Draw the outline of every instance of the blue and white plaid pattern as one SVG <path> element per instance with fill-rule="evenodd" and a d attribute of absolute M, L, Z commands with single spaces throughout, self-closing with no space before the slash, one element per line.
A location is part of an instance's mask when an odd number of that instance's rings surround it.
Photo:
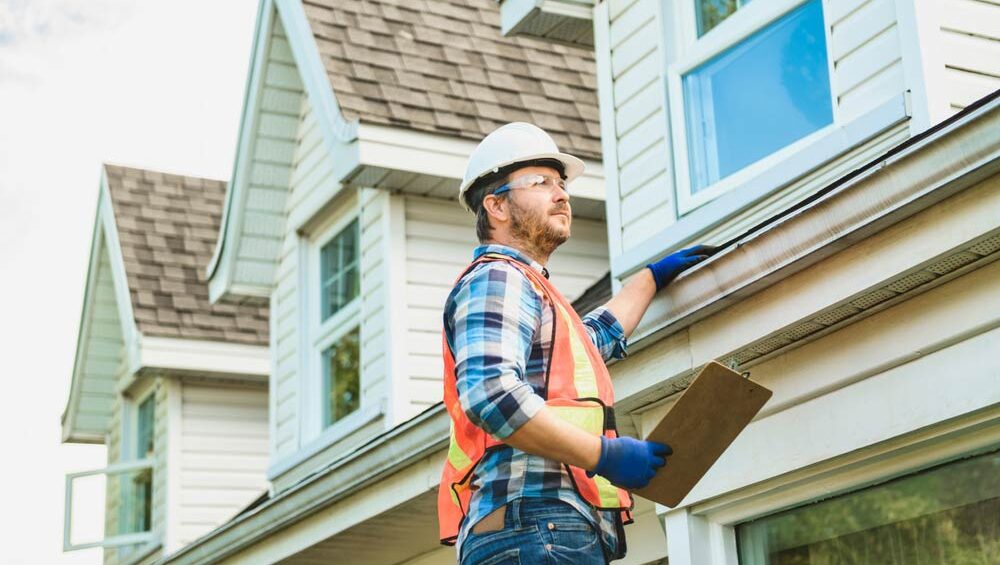
<path fill-rule="evenodd" d="M 493 261 L 476 266 L 460 280 L 448 297 L 444 313 L 445 337 L 455 359 L 457 392 L 462 407 L 469 420 L 500 440 L 509 436 L 536 414 L 544 404 L 545 374 L 552 346 L 553 312 L 543 301 L 525 275 L 506 262 Z M 611 556 L 620 555 L 616 512 L 595 510 L 575 491 L 570 476 L 560 463 L 504 446 L 486 453 L 472 480 L 473 494 L 458 536 L 459 548 L 472 525 L 496 509 L 517 498 L 532 497 L 558 498 L 575 507 L 602 532 L 602 541 Z M 582 319 L 589 335 L 605 360 L 626 356 L 626 342 L 623 329 L 613 314 L 604 308 L 597 308 Z M 489 252 L 505 254 L 549 276 L 543 266 L 510 247 L 499 245 L 486 245 L 475 248 L 474 260 Z"/>

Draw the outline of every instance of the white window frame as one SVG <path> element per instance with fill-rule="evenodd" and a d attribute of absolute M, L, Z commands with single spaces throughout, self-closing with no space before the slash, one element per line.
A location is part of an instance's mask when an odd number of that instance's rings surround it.
<path fill-rule="evenodd" d="M 372 421 L 384 412 L 383 404 L 365 394 L 365 371 L 359 367 L 359 408 L 329 426 L 324 426 L 324 403 L 328 400 L 320 393 L 324 386 L 323 352 L 346 334 L 358 327 L 361 334 L 359 348 L 363 348 L 364 332 L 362 327 L 363 275 L 361 261 L 362 246 L 361 235 L 364 229 L 359 198 L 355 194 L 312 233 L 300 237 L 299 253 L 300 265 L 304 266 L 300 271 L 301 305 L 304 313 L 306 336 L 302 342 L 302 393 L 300 397 L 302 444 L 302 456 L 314 453 L 340 440 Z M 358 220 L 359 274 L 362 288 L 357 296 L 325 320 L 321 320 L 321 251 L 324 246 L 355 220 Z"/>
<path fill-rule="evenodd" d="M 65 489 L 63 551 L 71 551 L 101 547 L 137 546 L 136 551 L 143 553 L 151 546 L 158 545 L 160 541 L 151 517 L 149 530 L 135 533 L 107 535 L 100 541 L 72 544 L 72 516 L 73 482 L 78 479 L 91 476 L 102 475 L 110 476 L 146 470 L 153 474 L 155 470 L 155 457 L 137 457 L 135 446 L 137 431 L 139 406 L 148 399 L 153 398 L 154 438 L 154 451 L 163 448 L 155 443 L 156 409 L 155 387 L 152 383 L 136 395 L 136 400 L 123 396 L 118 396 L 122 412 L 119 461 L 103 468 L 65 474 Z M 118 512 L 120 521 L 124 496 L 120 493 Z M 148 501 L 152 510 L 153 500 Z M 119 490 L 123 485 L 118 485 Z"/>
<path fill-rule="evenodd" d="M 667 545 L 671 562 L 711 565 L 735 565 L 739 563 L 736 538 L 736 526 L 740 523 L 804 505 L 814 501 L 844 495 L 890 480 L 963 458 L 993 451 L 1000 442 L 1000 411 L 993 409 L 938 424 L 931 429 L 916 430 L 899 439 L 839 456 L 831 460 L 750 486 L 695 505 L 673 509 L 657 504 L 657 512 L 663 517 L 667 540 L 686 539 L 688 543 Z"/>
<path fill-rule="evenodd" d="M 776 168 L 832 135 L 842 126 L 835 94 L 833 59 L 830 54 L 830 29 L 826 22 L 826 1 L 822 0 L 833 118 L 830 124 L 735 172 L 696 193 L 692 193 L 692 184 L 689 167 L 683 83 L 682 77 L 810 0 L 760 0 L 747 3 L 699 39 L 697 35 L 696 0 L 678 0 L 673 3 L 675 10 L 673 32 L 676 42 L 678 57 L 667 69 L 666 76 L 670 118 L 670 134 L 675 157 L 675 181 L 678 211 L 680 217 L 770 169 Z"/>

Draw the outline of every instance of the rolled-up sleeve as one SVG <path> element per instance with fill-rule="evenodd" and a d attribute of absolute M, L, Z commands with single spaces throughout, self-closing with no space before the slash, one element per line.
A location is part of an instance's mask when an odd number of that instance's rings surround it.
<path fill-rule="evenodd" d="M 582 321 L 588 332 L 590 338 L 600 352 L 605 361 L 612 359 L 621 359 L 627 357 L 627 342 L 623 328 L 613 313 L 605 307 L 598 307 L 583 317 Z"/>
<path fill-rule="evenodd" d="M 455 358 L 456 386 L 461 407 L 471 422 L 502 441 L 531 419 L 544 405 L 544 400 L 536 394 L 525 378 L 525 370 L 541 314 L 541 301 L 524 276 L 513 267 L 501 262 L 492 262 L 478 268 L 463 279 L 445 310 L 445 325 L 449 330 L 449 343 Z"/>

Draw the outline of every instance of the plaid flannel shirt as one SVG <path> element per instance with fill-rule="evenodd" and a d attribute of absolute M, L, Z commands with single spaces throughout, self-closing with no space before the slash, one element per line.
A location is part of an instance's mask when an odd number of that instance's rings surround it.
<path fill-rule="evenodd" d="M 476 266 L 457 283 L 447 299 L 444 314 L 446 340 L 454 356 L 458 397 L 469 420 L 499 440 L 503 440 L 534 416 L 545 404 L 542 395 L 552 342 L 552 313 L 524 274 L 502 260 Z M 532 497 L 559 499 L 574 507 L 594 524 L 609 555 L 618 558 L 624 550 L 617 512 L 594 510 L 575 490 L 569 475 L 560 463 L 506 446 L 486 453 L 472 480 L 473 493 L 467 515 L 460 528 L 458 539 L 459 547 L 473 525 L 491 512 L 517 498 Z M 605 360 L 626 356 L 626 342 L 622 326 L 611 312 L 601 306 L 582 318 L 589 336 Z M 474 260 L 489 252 L 505 254 L 549 276 L 542 265 L 510 247 L 495 244 L 476 247 Z"/>

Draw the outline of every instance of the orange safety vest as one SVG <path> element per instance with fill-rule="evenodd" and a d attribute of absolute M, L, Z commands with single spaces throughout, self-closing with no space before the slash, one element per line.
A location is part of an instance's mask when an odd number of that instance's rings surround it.
<path fill-rule="evenodd" d="M 591 340 L 581 320 L 565 297 L 545 278 L 533 268 L 503 254 L 486 254 L 475 261 L 457 278 L 456 284 L 478 263 L 499 260 L 505 261 L 525 274 L 539 295 L 547 300 L 553 311 L 554 332 L 547 379 L 546 405 L 555 415 L 596 435 L 603 434 L 611 439 L 618 436 L 613 417 L 614 394 L 609 374 L 600 353 Z M 444 402 L 451 419 L 450 443 L 438 492 L 438 511 L 441 543 L 454 546 L 472 496 L 471 484 L 475 468 L 487 450 L 505 445 L 468 420 L 460 404 L 456 388 L 455 361 L 443 333 L 444 381 Z M 578 493 L 595 509 L 621 511 L 624 523 L 631 523 L 632 498 L 628 492 L 613 485 L 603 476 L 588 477 L 584 469 L 564 464 Z"/>

